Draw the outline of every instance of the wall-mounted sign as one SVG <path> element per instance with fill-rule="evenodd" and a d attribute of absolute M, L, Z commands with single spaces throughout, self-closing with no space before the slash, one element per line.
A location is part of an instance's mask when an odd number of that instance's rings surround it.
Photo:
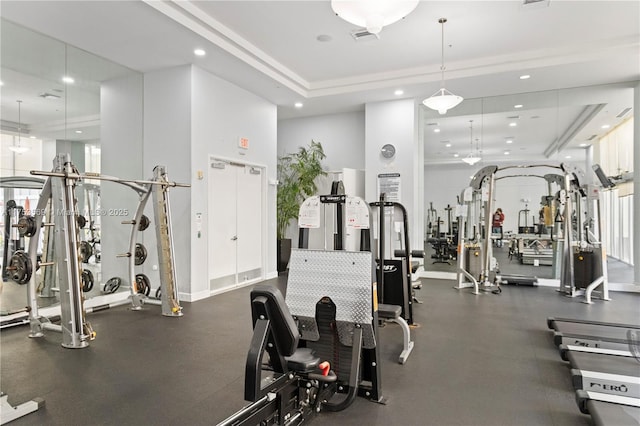
<path fill-rule="evenodd" d="M 385 201 L 401 203 L 401 179 L 399 173 L 385 173 L 383 174 L 378 174 L 378 183 L 377 187 L 378 191 L 378 200 L 381 193 L 385 193 Z"/>
<path fill-rule="evenodd" d="M 249 148 L 249 140 L 250 139 L 241 137 L 239 138 L 239 142 L 238 144 L 240 148 L 248 150 Z"/>

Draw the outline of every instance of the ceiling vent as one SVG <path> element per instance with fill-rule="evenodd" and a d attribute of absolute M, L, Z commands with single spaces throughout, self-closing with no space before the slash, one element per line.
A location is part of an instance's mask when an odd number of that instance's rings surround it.
<path fill-rule="evenodd" d="M 591 141 L 595 139 L 597 136 L 595 133 L 594 135 L 590 136 L 587 140 L 587 141 Z"/>
<path fill-rule="evenodd" d="M 527 6 L 536 6 L 545 7 L 549 6 L 550 2 L 550 0 L 523 0 L 522 5 L 526 7 Z"/>
<path fill-rule="evenodd" d="M 440 125 L 436 122 L 431 122 L 426 124 L 428 125 L 426 126 L 436 126 Z"/>
<path fill-rule="evenodd" d="M 516 115 L 507 117 L 509 119 L 518 119 L 520 118 L 519 115 Z"/>
<path fill-rule="evenodd" d="M 630 107 L 628 107 L 624 109 L 615 117 L 619 118 L 621 118 L 624 117 L 632 108 Z"/>
<path fill-rule="evenodd" d="M 351 35 L 355 41 L 359 41 L 376 40 L 380 38 L 379 34 L 370 33 L 367 29 L 361 28 L 363 29 L 358 29 L 351 31 Z"/>

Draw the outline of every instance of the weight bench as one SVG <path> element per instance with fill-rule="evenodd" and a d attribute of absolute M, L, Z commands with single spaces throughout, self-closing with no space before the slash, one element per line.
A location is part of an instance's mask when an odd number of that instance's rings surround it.
<path fill-rule="evenodd" d="M 379 319 L 396 323 L 401 326 L 403 333 L 403 349 L 398 360 L 400 364 L 405 364 L 414 346 L 414 342 L 411 340 L 410 333 L 410 329 L 405 319 L 400 316 L 402 310 L 401 306 L 397 305 L 379 304 L 378 307 L 378 315 Z"/>

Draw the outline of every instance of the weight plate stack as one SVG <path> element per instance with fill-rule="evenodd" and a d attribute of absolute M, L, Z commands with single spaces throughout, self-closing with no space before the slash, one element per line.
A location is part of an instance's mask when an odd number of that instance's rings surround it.
<path fill-rule="evenodd" d="M 137 243 L 135 247 L 135 250 L 134 255 L 135 259 L 134 261 L 135 265 L 142 265 L 145 261 L 147 257 L 147 251 L 145 247 L 141 243 Z"/>
<path fill-rule="evenodd" d="M 91 291 L 94 285 L 94 279 L 93 275 L 91 271 L 87 269 L 83 270 L 81 275 L 82 283 L 82 290 L 83 292 L 87 292 Z"/>
<path fill-rule="evenodd" d="M 117 277 L 112 277 L 105 283 L 103 291 L 106 293 L 114 293 L 117 291 L 121 284 L 121 278 Z"/>
<path fill-rule="evenodd" d="M 136 280 L 137 293 L 141 293 L 147 296 L 150 294 L 151 287 L 150 286 L 150 281 L 148 277 L 144 274 L 140 273 L 135 276 Z"/>

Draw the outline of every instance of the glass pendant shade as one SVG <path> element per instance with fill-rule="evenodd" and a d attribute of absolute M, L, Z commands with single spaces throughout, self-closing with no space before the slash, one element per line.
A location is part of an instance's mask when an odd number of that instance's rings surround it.
<path fill-rule="evenodd" d="M 377 34 L 381 31 L 383 27 L 391 24 L 405 17 L 417 7 L 419 0 L 332 0 L 331 5 L 334 12 L 341 18 L 357 26 L 366 28 L 369 33 Z"/>
<path fill-rule="evenodd" d="M 453 108 L 462 102 L 463 98 L 460 96 L 455 95 L 444 88 L 441 88 L 434 94 L 430 97 L 424 100 L 423 104 L 431 109 L 436 110 L 441 114 L 445 114 L 448 110 Z"/>

